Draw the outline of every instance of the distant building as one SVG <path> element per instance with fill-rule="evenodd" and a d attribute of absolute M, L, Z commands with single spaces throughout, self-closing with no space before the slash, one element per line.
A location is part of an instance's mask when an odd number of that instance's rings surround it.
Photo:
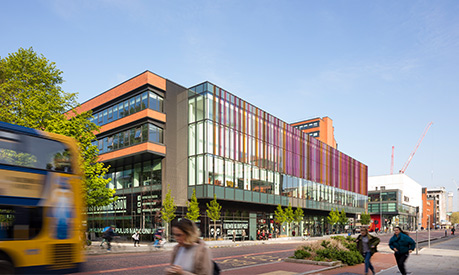
<path fill-rule="evenodd" d="M 421 226 L 426 229 L 430 227 L 432 229 L 434 228 L 434 224 L 436 219 L 436 198 L 434 197 L 428 198 L 427 195 L 427 188 L 422 188 L 422 195 L 423 205 L 421 214 L 422 218 Z"/>
<path fill-rule="evenodd" d="M 321 118 L 317 118 L 296 122 L 290 125 L 300 130 L 315 138 L 332 147 L 337 149 L 337 145 L 336 141 L 334 137 L 334 133 L 333 120 L 328 117 Z"/>
<path fill-rule="evenodd" d="M 446 193 L 445 187 L 441 187 L 437 188 L 428 188 L 427 191 L 427 197 L 430 198 L 435 198 L 436 208 L 436 215 L 435 226 L 437 227 L 441 226 L 445 226 L 447 222 L 446 207 L 447 209 L 447 200 L 446 196 L 447 192 Z"/>
<path fill-rule="evenodd" d="M 454 196 L 453 192 L 448 192 L 447 195 L 447 207 L 446 212 L 448 213 L 452 213 L 453 211 L 453 204 Z"/>
<path fill-rule="evenodd" d="M 421 220 L 421 215 L 423 207 L 422 196 L 422 186 L 411 178 L 404 174 L 376 176 L 369 177 L 368 191 L 369 201 L 368 211 L 371 215 L 373 221 L 377 221 L 377 228 L 383 227 L 392 228 L 396 225 L 406 229 L 414 229 L 418 227 Z"/>

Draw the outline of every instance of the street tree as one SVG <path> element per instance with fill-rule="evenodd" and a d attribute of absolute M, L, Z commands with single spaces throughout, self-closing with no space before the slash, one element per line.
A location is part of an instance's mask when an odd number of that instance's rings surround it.
<path fill-rule="evenodd" d="M 286 222 L 287 219 L 285 213 L 280 204 L 278 204 L 276 211 L 275 209 L 275 213 L 274 217 L 275 221 L 280 225 L 278 226 L 282 226 L 283 223 Z M 279 228 L 279 232 L 281 232 L 281 228 Z"/>
<path fill-rule="evenodd" d="M 186 218 L 190 220 L 195 222 L 199 219 L 200 215 L 199 203 L 197 202 L 196 192 L 194 188 L 193 191 L 190 202 L 187 202 L 187 209 Z"/>
<path fill-rule="evenodd" d="M 300 224 L 304 217 L 304 213 L 302 209 L 303 208 L 297 207 L 294 213 L 294 221 L 297 223 L 298 233 L 299 236 L 303 234 L 299 231 L 300 229 Z"/>
<path fill-rule="evenodd" d="M 451 222 L 454 226 L 454 224 L 459 224 L 459 212 L 453 212 L 451 216 Z"/>
<path fill-rule="evenodd" d="M 214 194 L 214 198 L 211 202 L 206 204 L 207 205 L 207 209 L 206 211 L 209 218 L 213 221 L 214 225 L 214 236 L 215 240 L 217 238 L 217 234 L 216 221 L 220 219 L 222 206 L 218 203 L 216 198 L 216 194 Z"/>
<path fill-rule="evenodd" d="M 163 205 L 161 209 L 161 213 L 163 221 L 165 222 L 166 240 L 169 240 L 169 228 L 170 223 L 176 216 L 175 214 L 177 207 L 174 202 L 174 199 L 171 194 L 171 191 L 168 184 L 167 190 L 168 188 L 168 191 L 165 198 L 163 202 Z"/>
<path fill-rule="evenodd" d="M 344 232 L 345 226 L 346 225 L 347 225 L 349 220 L 346 216 L 345 210 L 343 209 L 342 208 L 341 213 L 337 212 L 339 214 L 339 218 L 338 220 L 339 226 L 340 224 L 342 229 Z"/>
<path fill-rule="evenodd" d="M 284 211 L 286 217 L 286 221 L 288 226 L 287 227 L 288 237 L 290 234 L 290 228 L 291 224 L 294 220 L 294 213 L 293 209 L 291 205 L 291 203 L 289 203 L 289 205 Z"/>
<path fill-rule="evenodd" d="M 84 195 L 87 207 L 104 206 L 113 202 L 117 197 L 113 197 L 115 190 L 106 187 L 110 180 L 109 178 L 104 178 L 109 169 L 102 163 L 97 162 L 99 149 L 90 142 L 96 139 L 94 133 L 100 128 L 89 120 L 91 113 L 87 112 L 78 114 L 74 111 L 78 104 L 76 100 L 77 94 L 64 92 L 61 86 L 63 82 L 62 73 L 56 66 L 54 62 L 51 62 L 42 55 L 38 55 L 32 48 L 26 49 L 20 48 L 17 52 L 10 54 L 4 58 L 0 59 L 0 120 L 5 122 L 54 133 L 65 135 L 75 139 L 80 149 L 81 157 L 78 161 L 85 176 L 84 183 Z"/>
<path fill-rule="evenodd" d="M 338 223 L 339 219 L 339 212 L 336 208 L 336 212 L 333 207 L 329 214 L 327 218 L 328 223 L 332 226 L 332 228 Z"/>
<path fill-rule="evenodd" d="M 371 220 L 371 215 L 368 213 L 364 213 L 360 215 L 362 216 L 361 217 L 360 221 L 362 225 L 366 225 L 370 224 Z"/>

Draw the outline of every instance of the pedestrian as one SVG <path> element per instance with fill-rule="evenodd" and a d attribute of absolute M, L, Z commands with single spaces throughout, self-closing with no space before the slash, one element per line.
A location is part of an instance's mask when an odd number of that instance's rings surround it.
<path fill-rule="evenodd" d="M 236 230 L 233 230 L 232 234 L 233 236 L 232 241 L 235 242 L 236 240 Z"/>
<path fill-rule="evenodd" d="M 397 265 L 400 272 L 403 275 L 407 274 L 405 268 L 405 262 L 411 252 L 415 249 L 416 245 L 415 241 L 411 237 L 398 226 L 394 227 L 394 234 L 391 238 L 389 242 L 389 247 L 395 252 L 394 255 L 396 259 Z"/>
<path fill-rule="evenodd" d="M 103 244 L 107 242 L 105 238 L 103 237 L 105 232 L 106 231 L 111 227 L 109 226 L 105 227 L 102 231 L 102 241 L 100 245 L 101 248 L 103 248 Z"/>
<path fill-rule="evenodd" d="M 136 231 L 132 236 L 134 243 L 134 247 L 136 247 L 136 243 L 139 248 L 140 246 L 139 242 L 140 238 L 140 232 L 138 231 Z"/>
<path fill-rule="evenodd" d="M 455 227 L 453 226 L 451 229 L 451 235 L 454 235 L 455 231 Z"/>
<path fill-rule="evenodd" d="M 370 259 L 375 252 L 377 252 L 377 245 L 379 244 L 380 240 L 378 237 L 370 235 L 367 228 L 363 227 L 362 226 L 360 234 L 357 238 L 356 240 L 357 244 L 357 247 L 360 253 L 361 253 L 365 260 L 365 275 L 369 274 L 368 273 L 368 269 L 370 269 L 374 275 L 375 271 L 373 266 L 371 263 Z"/>
<path fill-rule="evenodd" d="M 209 275 L 213 274 L 214 267 L 209 249 L 199 237 L 199 233 L 195 223 L 187 219 L 181 219 L 181 220 L 172 224 L 172 234 L 177 242 L 178 244 L 173 248 L 171 265 L 165 269 L 167 275 L 176 274 L 184 274 L 188 275 L 192 274 Z"/>
<path fill-rule="evenodd" d="M 111 225 L 108 229 L 104 231 L 103 238 L 106 240 L 107 244 L 107 251 L 110 252 L 111 250 L 111 240 L 112 242 L 114 235 L 115 237 L 115 231 L 114 233 L 115 226 L 113 225 Z"/>
<path fill-rule="evenodd" d="M 242 231 L 242 241 L 244 241 L 246 236 L 246 233 L 244 229 Z"/>
<path fill-rule="evenodd" d="M 154 236 L 154 247 L 158 249 L 161 247 L 162 239 L 162 231 L 163 233 L 162 229 L 159 229 L 155 231 Z"/>

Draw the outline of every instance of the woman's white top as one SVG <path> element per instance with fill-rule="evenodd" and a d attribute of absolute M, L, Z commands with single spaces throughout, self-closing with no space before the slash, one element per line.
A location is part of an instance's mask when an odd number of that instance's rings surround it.
<path fill-rule="evenodd" d="M 181 266 L 183 270 L 190 272 L 194 272 L 195 260 L 196 245 L 193 245 L 189 247 L 180 247 L 178 250 L 173 264 Z"/>

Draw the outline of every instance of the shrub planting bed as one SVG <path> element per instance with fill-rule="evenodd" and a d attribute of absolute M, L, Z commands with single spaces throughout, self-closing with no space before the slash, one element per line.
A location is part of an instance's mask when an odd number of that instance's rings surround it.
<path fill-rule="evenodd" d="M 355 242 L 355 238 L 349 237 L 338 236 L 334 236 L 327 240 L 318 241 L 312 242 L 302 246 L 295 250 L 294 255 L 292 258 L 296 259 L 318 261 L 325 262 L 340 261 L 344 264 L 351 265 L 362 263 L 364 260 L 362 256 L 358 250 Z"/>

